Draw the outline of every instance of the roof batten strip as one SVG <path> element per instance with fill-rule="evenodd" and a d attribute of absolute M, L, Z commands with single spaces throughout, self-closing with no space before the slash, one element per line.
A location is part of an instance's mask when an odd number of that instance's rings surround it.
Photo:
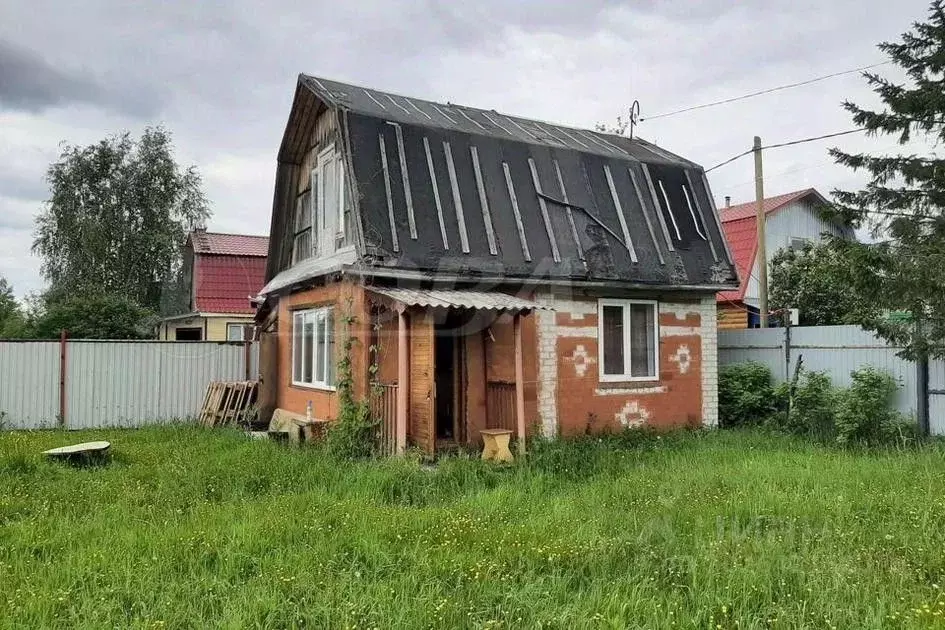
<path fill-rule="evenodd" d="M 570 227 L 580 260 L 585 260 L 585 257 L 582 244 L 581 244 L 574 219 L 573 212 L 571 206 L 567 205 L 565 208 Z M 563 201 L 567 204 L 570 204 L 569 198 L 564 184 L 562 175 L 558 161 L 554 158 L 553 162 Z"/>
<path fill-rule="evenodd" d="M 440 230 L 444 249 L 449 251 L 449 244 L 446 229 L 444 215 L 438 188 L 433 160 L 429 144 L 428 138 L 424 135 L 423 142 L 430 177 L 431 181 Z"/>
<path fill-rule="evenodd" d="M 408 110 L 402 105 L 394 100 L 390 94 L 384 94 L 385 97 L 394 105 L 402 110 L 408 115 L 412 115 L 410 111 Z"/>
<path fill-rule="evenodd" d="M 708 242 L 714 262 L 718 262 L 719 258 L 715 247 L 704 221 L 704 215 L 700 206 L 698 199 L 695 195 L 695 191 L 692 185 L 692 179 L 687 169 L 686 176 L 690 190 L 692 190 L 692 200 L 684 185 L 683 189 L 690 211 L 693 216 L 693 220 L 702 238 Z M 705 233 L 700 229 L 699 222 L 696 217 L 697 212 L 702 222 L 702 227 L 705 228 Z M 695 210 L 693 207 L 693 200 L 695 203 Z"/>
<path fill-rule="evenodd" d="M 494 255 L 498 254 L 494 228 L 486 194 L 478 154 L 477 146 L 470 146 L 470 153 L 472 158 L 473 166 L 483 217 L 490 254 Z"/>
<path fill-rule="evenodd" d="M 419 113 L 426 117 L 427 119 L 432 120 L 432 117 L 426 112 L 420 109 L 411 99 L 404 97 L 406 102 L 414 109 Z"/>
<path fill-rule="evenodd" d="M 378 136 L 384 180 L 389 220 L 390 224 L 393 249 L 395 253 L 400 251 L 393 206 L 392 192 L 391 190 L 385 140 L 383 134 L 379 134 Z"/>
<path fill-rule="evenodd" d="M 444 111 L 436 104 L 432 104 L 433 109 L 434 109 L 441 115 L 450 122 L 455 125 L 458 124 L 456 120 L 450 116 Z"/>
<path fill-rule="evenodd" d="M 541 140 L 535 133 L 530 132 L 508 115 L 503 116 L 516 127 L 529 137 L 535 140 Z"/>
<path fill-rule="evenodd" d="M 663 197 L 672 222 L 675 233 L 676 233 L 677 239 L 682 240 L 682 237 L 667 194 L 662 180 L 658 180 L 659 187 Z"/>
<path fill-rule="evenodd" d="M 485 126 L 480 123 L 472 118 L 461 109 L 457 107 L 457 111 L 464 117 L 472 123 L 481 129 L 486 130 Z"/>
<path fill-rule="evenodd" d="M 629 252 L 632 262 L 637 263 L 638 259 L 632 241 L 623 208 L 616 190 L 615 185 L 609 165 L 604 164 L 604 172 L 616 211 L 623 235 L 625 240 L 625 244 Z"/>
<path fill-rule="evenodd" d="M 590 149 L 589 146 L 573 136 L 564 129 L 559 127 L 558 130 L 564 135 L 582 147 L 586 149 Z"/>
<path fill-rule="evenodd" d="M 446 158 L 455 210 L 459 228 L 461 245 L 463 253 L 470 253 L 469 245 L 464 213 L 458 182 L 456 171 L 449 142 L 444 141 L 443 145 Z"/>
<path fill-rule="evenodd" d="M 395 128 L 396 139 L 402 179 L 402 183 L 404 188 L 410 235 L 411 239 L 416 240 L 418 237 L 411 190 L 404 145 L 402 128 L 399 124 L 387 122 Z"/>
<path fill-rule="evenodd" d="M 368 91 L 366 89 L 362 89 L 365 95 L 367 96 L 376 104 L 383 110 L 386 111 L 387 107 L 376 98 Z"/>
<path fill-rule="evenodd" d="M 642 168 L 647 185 L 657 216 L 667 247 L 670 252 L 675 251 L 670 234 L 663 215 L 647 164 L 641 163 Z"/>
<path fill-rule="evenodd" d="M 703 232 L 698 220 L 696 216 L 696 212 L 694 208 L 689 193 L 684 184 L 681 187 L 684 194 L 691 217 L 698 235 L 704 240 L 708 241 L 709 240 Z"/>
<path fill-rule="evenodd" d="M 626 152 L 608 143 L 599 139 L 592 135 L 581 130 L 574 130 L 578 133 L 583 137 L 603 148 L 611 152 L 615 152 L 626 154 Z"/>
<path fill-rule="evenodd" d="M 726 238 L 725 238 L 718 212 L 714 200 L 706 175 L 703 170 L 702 175 L 702 181 L 707 197 L 711 214 L 715 223 L 723 245 L 727 260 L 730 265 L 734 265 L 734 260 Z"/>
<path fill-rule="evenodd" d="M 553 258 L 556 263 L 561 261 L 560 254 L 545 200 L 542 196 L 543 194 L 535 162 L 533 158 L 529 158 L 528 162 L 533 182 L 535 189 L 538 194 L 538 200 L 543 220 L 551 247 Z"/>
<path fill-rule="evenodd" d="M 525 261 L 530 262 L 532 261 L 524 229 L 522 218 L 518 204 L 509 167 L 507 162 L 503 162 L 503 169 L 515 220 Z"/>
<path fill-rule="evenodd" d="M 537 130 L 543 133 L 547 139 L 559 145 L 570 148 L 570 145 L 566 141 L 555 135 L 553 133 L 550 129 L 543 127 L 537 123 L 534 123 Z"/>
<path fill-rule="evenodd" d="M 644 217 L 648 231 L 657 253 L 660 264 L 666 264 L 655 234 L 649 214 L 641 192 L 636 178 L 632 168 L 628 166 L 627 169 L 633 188 Z"/>
<path fill-rule="evenodd" d="M 488 112 L 482 111 L 481 114 L 494 125 L 506 133 L 506 134 L 514 137 L 515 135 L 497 121 L 490 116 L 489 116 Z"/>

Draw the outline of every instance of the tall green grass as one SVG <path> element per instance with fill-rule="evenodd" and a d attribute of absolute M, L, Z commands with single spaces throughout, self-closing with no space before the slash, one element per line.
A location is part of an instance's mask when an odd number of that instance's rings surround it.
<path fill-rule="evenodd" d="M 904 453 L 829 450 L 786 438 L 739 432 L 692 433 L 537 445 L 527 463 L 499 468 L 471 459 L 446 459 L 432 470 L 409 460 L 337 464 L 314 450 L 295 450 L 222 431 L 171 427 L 64 434 L 54 432 L 0 433 L 0 627 L 138 628 L 279 627 L 378 628 L 881 628 L 945 626 L 945 457 L 937 446 Z M 110 439 L 115 460 L 104 468 L 74 468 L 45 461 L 39 454 L 45 448 L 85 439 Z"/>

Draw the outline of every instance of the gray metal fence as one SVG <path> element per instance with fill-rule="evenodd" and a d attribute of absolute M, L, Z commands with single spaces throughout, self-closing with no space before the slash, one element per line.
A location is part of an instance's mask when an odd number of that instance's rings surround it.
<path fill-rule="evenodd" d="M 237 342 L 181 342 L 69 340 L 64 343 L 48 341 L 0 341 L 0 424 L 3 428 L 26 429 L 63 427 L 73 429 L 113 426 L 138 426 L 194 417 L 199 411 L 208 383 L 215 380 L 243 380 L 248 373 L 254 380 L 258 372 L 258 347 Z"/>
<path fill-rule="evenodd" d="M 917 372 L 915 363 L 900 358 L 896 355 L 902 348 L 889 345 L 883 340 L 857 326 L 821 326 L 723 331 L 719 332 L 719 362 L 721 366 L 752 360 L 767 365 L 778 382 L 783 382 L 792 375 L 799 357 L 803 356 L 803 367 L 809 370 L 826 372 L 836 386 L 849 386 L 851 372 L 862 367 L 870 366 L 887 371 L 902 384 L 895 402 L 899 411 L 915 415 L 917 408 Z M 930 399 L 930 431 L 935 434 L 945 434 L 945 398 L 932 395 Z M 945 388 L 945 363 L 933 360 L 930 364 L 930 392 Z"/>

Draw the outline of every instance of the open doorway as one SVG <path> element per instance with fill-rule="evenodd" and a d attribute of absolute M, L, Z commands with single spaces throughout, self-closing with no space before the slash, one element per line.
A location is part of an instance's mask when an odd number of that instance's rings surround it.
<path fill-rule="evenodd" d="M 462 323 L 455 313 L 451 312 L 449 316 L 435 327 L 434 355 L 435 377 L 435 436 L 438 447 L 462 441 L 463 416 L 462 403 L 462 358 L 463 346 L 461 334 Z"/>

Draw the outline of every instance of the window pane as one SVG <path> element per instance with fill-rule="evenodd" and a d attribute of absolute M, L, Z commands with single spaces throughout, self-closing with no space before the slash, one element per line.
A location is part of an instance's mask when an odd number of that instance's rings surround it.
<path fill-rule="evenodd" d="M 602 309 L 603 315 L 603 322 L 601 323 L 603 347 L 603 373 L 610 375 L 620 375 L 624 373 L 624 342 L 623 319 L 623 306 L 604 305 Z"/>
<path fill-rule="evenodd" d="M 244 341 L 244 326 L 241 324 L 227 324 L 227 337 L 228 341 Z"/>
<path fill-rule="evenodd" d="M 333 157 L 329 157 L 322 166 L 321 176 L 323 191 L 323 201 L 324 205 L 320 217 L 323 221 L 323 228 L 327 229 L 330 223 L 334 223 L 336 219 L 339 200 L 338 195 L 338 180 L 335 166 L 336 162 Z"/>
<path fill-rule="evenodd" d="M 332 310 L 328 310 L 326 317 L 327 351 L 326 356 L 326 371 L 327 375 L 325 381 L 328 386 L 335 386 L 335 372 L 336 368 L 335 347 L 335 336 L 333 314 Z"/>
<path fill-rule="evenodd" d="M 307 312 L 304 317 L 303 334 L 302 354 L 303 358 L 303 377 L 301 380 L 306 383 L 313 383 L 312 364 L 312 355 L 311 351 L 313 346 L 314 330 L 314 320 L 311 312 Z"/>
<path fill-rule="evenodd" d="M 292 345 L 293 357 L 293 367 L 292 380 L 297 382 L 301 380 L 303 359 L 304 354 L 302 348 L 303 341 L 302 330 L 302 316 L 299 312 L 293 315 L 293 341 Z"/>
<path fill-rule="evenodd" d="M 312 227 L 310 242 L 310 248 L 313 255 L 318 253 L 318 236 L 320 223 L 316 207 L 319 197 L 319 180 L 317 172 L 313 170 L 311 177 L 311 185 L 309 201 L 310 211 L 310 219 Z"/>
<path fill-rule="evenodd" d="M 309 258 L 312 252 L 312 234 L 311 230 L 307 230 L 297 235 L 296 234 L 293 246 L 293 261 L 296 262 Z"/>
<path fill-rule="evenodd" d="M 630 344 L 631 350 L 631 376 L 637 377 L 656 376 L 656 354 L 654 345 L 655 327 L 655 310 L 654 305 L 648 304 L 630 304 L 631 336 Z"/>
<path fill-rule="evenodd" d="M 315 380 L 321 383 L 325 383 L 325 354 L 326 348 L 325 325 L 325 315 L 322 311 L 318 316 L 315 353 L 314 354 L 316 366 Z"/>
<path fill-rule="evenodd" d="M 294 232 L 300 232 L 309 228 L 311 223 L 311 214 L 310 193 L 308 190 L 297 198 L 295 219 Z"/>

